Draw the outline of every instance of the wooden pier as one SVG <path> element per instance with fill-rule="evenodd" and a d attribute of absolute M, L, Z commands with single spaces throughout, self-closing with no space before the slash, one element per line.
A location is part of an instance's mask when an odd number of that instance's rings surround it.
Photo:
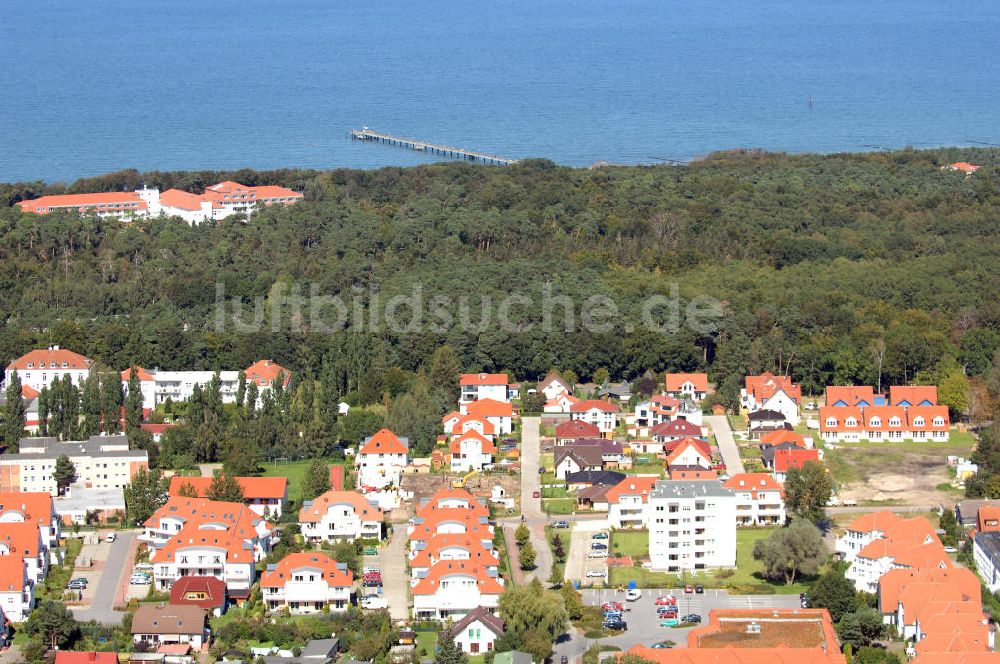
<path fill-rule="evenodd" d="M 350 130 L 351 139 L 358 140 L 379 142 L 387 144 L 458 159 L 462 159 L 495 165 L 510 165 L 516 163 L 518 160 L 467 149 L 453 147 L 376 132 L 366 127 L 361 130 Z"/>

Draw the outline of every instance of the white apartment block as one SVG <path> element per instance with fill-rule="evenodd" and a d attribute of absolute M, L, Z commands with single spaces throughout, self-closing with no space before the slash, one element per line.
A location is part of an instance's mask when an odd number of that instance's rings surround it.
<path fill-rule="evenodd" d="M 719 480 L 687 481 L 668 481 L 657 481 L 649 498 L 649 547 L 652 569 L 659 571 L 678 572 L 715 568 L 735 567 L 736 562 L 736 498 L 732 490 L 724 488 Z"/>
<path fill-rule="evenodd" d="M 481 373 L 477 374 L 461 374 L 459 379 L 460 385 L 460 403 L 464 404 L 473 401 L 487 399 L 503 402 L 509 402 L 508 384 L 509 380 L 507 374 L 494 374 Z"/>
<path fill-rule="evenodd" d="M 322 612 L 325 608 L 331 611 L 346 611 L 350 605 L 353 576 L 345 563 L 338 563 L 321 552 L 301 552 L 288 555 L 277 564 L 269 565 L 261 578 L 261 586 L 264 602 L 270 612 L 287 608 L 291 614 L 305 614 Z"/>
<path fill-rule="evenodd" d="M 358 486 L 379 489 L 399 486 L 403 470 L 408 464 L 408 440 L 397 436 L 389 429 L 384 428 L 362 441 L 355 458 L 358 474 Z"/>
<path fill-rule="evenodd" d="M 82 384 L 89 376 L 93 360 L 74 352 L 54 346 L 44 349 L 33 350 L 12 362 L 5 370 L 4 384 L 9 385 L 15 372 L 23 386 L 28 386 L 37 392 L 68 375 L 74 384 Z"/>
<path fill-rule="evenodd" d="M 311 501 L 305 502 L 299 513 L 301 533 L 307 542 L 313 543 L 363 539 L 381 539 L 384 513 L 377 505 L 370 502 L 358 492 L 330 490 Z"/>
<path fill-rule="evenodd" d="M 34 579 L 29 580 L 26 567 L 17 556 L 2 555 L 0 559 L 0 608 L 4 617 L 14 623 L 20 623 L 27 619 L 35 605 L 34 588 Z"/>
<path fill-rule="evenodd" d="M 736 522 L 739 527 L 758 526 L 781 526 L 787 521 L 782 486 L 768 473 L 741 473 L 733 476 L 722 485 L 733 491 L 736 497 Z"/>
<path fill-rule="evenodd" d="M 145 450 L 130 450 L 127 438 L 123 435 L 98 435 L 84 441 L 69 441 L 61 442 L 51 437 L 21 439 L 18 453 L 0 455 L 0 492 L 47 492 L 53 496 L 57 496 L 57 486 L 53 475 L 58 457 L 65 454 L 74 465 L 77 478 L 76 483 L 87 489 L 123 489 L 139 469 L 148 469 L 148 456 Z"/>
<path fill-rule="evenodd" d="M 619 407 L 611 402 L 599 400 L 586 400 L 572 405 L 570 409 L 571 419 L 585 422 L 595 425 L 602 434 L 611 434 L 618 425 Z"/>

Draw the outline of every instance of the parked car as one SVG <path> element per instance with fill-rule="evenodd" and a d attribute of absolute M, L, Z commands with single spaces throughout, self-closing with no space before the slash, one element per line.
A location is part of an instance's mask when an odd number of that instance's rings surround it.
<path fill-rule="evenodd" d="M 607 558 L 609 553 L 605 550 L 593 550 L 588 553 L 588 558 L 596 559 L 597 558 Z"/>
<path fill-rule="evenodd" d="M 680 624 L 679 619 L 675 617 L 668 617 L 660 620 L 659 625 L 662 627 L 675 627 Z"/>
<path fill-rule="evenodd" d="M 372 546 L 364 547 L 363 555 L 370 556 L 377 555 L 377 547 Z"/>
<path fill-rule="evenodd" d="M 89 580 L 87 578 L 83 577 L 79 577 L 74 579 L 73 580 L 72 578 L 71 583 L 80 583 L 84 585 L 85 586 L 89 584 Z"/>
<path fill-rule="evenodd" d="M 657 613 L 659 616 L 668 615 L 677 615 L 679 611 L 677 605 L 671 605 L 669 606 L 663 606 L 657 607 Z"/>
<path fill-rule="evenodd" d="M 652 645 L 651 647 L 655 649 L 668 649 L 673 647 L 673 645 L 665 642 L 660 642 Z"/>
<path fill-rule="evenodd" d="M 701 616 L 697 614 L 686 614 L 682 619 L 683 622 L 688 623 L 694 623 L 696 624 L 701 622 Z"/>
<path fill-rule="evenodd" d="M 697 594 L 704 594 L 705 589 L 703 585 L 699 584 L 694 585 L 694 592 Z"/>
<path fill-rule="evenodd" d="M 692 586 L 688 585 L 684 587 L 684 593 L 686 594 L 690 594 L 694 592 L 694 588 Z"/>
<path fill-rule="evenodd" d="M 614 610 L 621 611 L 625 608 L 621 603 L 615 602 L 607 602 L 602 605 L 602 611 L 609 611 Z"/>
<path fill-rule="evenodd" d="M 130 584 L 135 585 L 147 585 L 150 583 L 150 579 L 148 575 L 142 574 L 133 574 L 130 578 Z"/>
<path fill-rule="evenodd" d="M 590 570 L 586 573 L 586 577 L 591 578 L 602 578 L 605 576 L 605 572 L 601 570 Z"/>
<path fill-rule="evenodd" d="M 561 520 L 553 522 L 552 527 L 558 529 L 562 529 L 569 528 L 569 522 L 564 520 Z"/>
<path fill-rule="evenodd" d="M 602 532 L 600 532 L 593 535 L 591 539 L 598 540 L 607 540 L 609 537 L 608 533 Z"/>
<path fill-rule="evenodd" d="M 540 491 L 536 490 L 532 493 L 533 498 L 540 498 L 541 496 Z"/>
<path fill-rule="evenodd" d="M 629 589 L 626 594 L 626 601 L 634 601 L 638 600 L 641 596 L 641 591 L 638 589 Z"/>
<path fill-rule="evenodd" d="M 105 541 L 109 543 L 112 543 L 116 541 L 117 537 L 116 538 L 116 533 L 112 532 L 110 532 L 105 535 Z"/>
<path fill-rule="evenodd" d="M 84 590 L 87 588 L 87 584 L 78 582 L 77 580 L 73 580 L 67 584 L 66 589 L 71 590 Z"/>
<path fill-rule="evenodd" d="M 677 601 L 676 597 L 672 595 L 659 596 L 655 601 L 655 605 L 659 606 L 676 605 Z"/>
<path fill-rule="evenodd" d="M 377 595 L 367 595 L 362 598 L 361 603 L 362 608 L 367 609 L 383 609 L 388 608 L 388 600 L 386 597 Z"/>
<path fill-rule="evenodd" d="M 140 562 L 135 564 L 134 569 L 142 571 L 153 571 L 153 564 L 146 562 Z"/>
<path fill-rule="evenodd" d="M 627 623 L 624 621 L 619 619 L 617 620 L 606 620 L 602 626 L 606 629 L 616 631 L 623 631 L 627 630 Z"/>
<path fill-rule="evenodd" d="M 367 575 L 368 574 L 380 574 L 380 569 L 376 567 L 368 566 L 362 568 L 363 574 Z"/>
<path fill-rule="evenodd" d="M 608 548 L 607 545 L 600 542 L 592 542 L 591 545 L 591 549 L 594 550 L 605 550 Z"/>
<path fill-rule="evenodd" d="M 567 655 L 563 655 L 560 660 L 561 664 L 567 664 L 569 663 L 569 659 Z"/>

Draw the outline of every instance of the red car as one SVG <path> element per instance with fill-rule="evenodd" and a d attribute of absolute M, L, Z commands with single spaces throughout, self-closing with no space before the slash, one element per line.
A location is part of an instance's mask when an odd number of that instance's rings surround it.
<path fill-rule="evenodd" d="M 694 592 L 694 588 L 692 586 L 688 585 L 689 586 L 685 586 L 684 591 L 685 594 L 690 594 Z"/>
<path fill-rule="evenodd" d="M 661 606 L 667 606 L 676 605 L 677 601 L 675 597 L 671 595 L 663 596 L 657 598 L 654 605 Z"/>
<path fill-rule="evenodd" d="M 623 604 L 616 602 L 607 602 L 602 605 L 602 610 L 606 612 L 611 610 L 618 611 L 623 611 Z"/>
<path fill-rule="evenodd" d="M 540 491 L 536 491 L 538 490 L 532 492 L 534 493 L 532 494 L 533 498 L 540 498 Z"/>

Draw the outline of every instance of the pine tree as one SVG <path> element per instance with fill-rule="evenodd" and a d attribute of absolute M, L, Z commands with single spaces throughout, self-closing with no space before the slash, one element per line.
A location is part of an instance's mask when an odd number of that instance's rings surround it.
<path fill-rule="evenodd" d="M 98 372 L 91 372 L 83 385 L 81 400 L 81 408 L 83 419 L 81 433 L 84 438 L 95 435 L 101 431 L 101 400 L 99 378 Z"/>
<path fill-rule="evenodd" d="M 438 640 L 438 647 L 435 657 L 435 664 L 467 664 L 468 658 L 454 640 L 453 627 L 449 624 L 440 634 Z"/>
<path fill-rule="evenodd" d="M 245 415 L 246 419 L 252 419 L 255 417 L 259 396 L 259 390 L 256 381 L 251 381 L 248 386 L 245 407 Z"/>
<path fill-rule="evenodd" d="M 126 435 L 127 433 L 130 443 L 134 443 L 136 437 L 141 428 L 143 416 L 143 396 L 141 390 L 141 385 L 138 374 L 137 367 L 133 366 L 130 370 L 130 374 L 128 384 L 128 393 L 125 405 Z"/>
<path fill-rule="evenodd" d="M 191 482 L 185 481 L 180 486 L 178 492 L 179 495 L 185 497 L 190 497 L 195 498 L 199 497 L 198 491 L 195 487 Z"/>
<path fill-rule="evenodd" d="M 56 482 L 58 495 L 64 495 L 65 491 L 76 478 L 76 474 L 75 467 L 67 455 L 60 455 L 56 460 L 55 468 L 53 474 L 53 478 Z"/>
<path fill-rule="evenodd" d="M 236 404 L 237 412 L 242 412 L 247 392 L 247 384 L 245 371 L 240 370 L 236 399 Z"/>
<path fill-rule="evenodd" d="M 43 386 L 39 394 L 38 401 L 39 432 L 41 436 L 49 436 L 48 428 L 50 411 L 49 406 L 50 392 L 47 386 Z"/>
<path fill-rule="evenodd" d="M 11 379 L 6 391 L 6 402 L 4 412 L 4 420 L 3 439 L 8 451 L 15 453 L 18 449 L 19 441 L 24 435 L 24 425 L 26 409 L 22 392 L 22 385 L 18 373 L 13 370 Z"/>
<path fill-rule="evenodd" d="M 331 489 L 329 465 L 320 459 L 314 459 L 310 465 L 303 480 L 301 489 L 302 495 L 302 500 L 312 500 Z"/>
<path fill-rule="evenodd" d="M 102 427 L 104 432 L 111 434 L 116 434 L 120 432 L 120 423 L 122 415 L 123 399 L 123 394 L 120 375 L 116 373 L 106 373 L 101 375 L 100 382 L 101 395 L 100 399 L 101 405 Z"/>
<path fill-rule="evenodd" d="M 221 473 L 214 477 L 205 494 L 205 497 L 212 500 L 231 502 L 242 502 L 244 499 L 244 493 L 242 488 L 236 478 L 227 474 Z"/>

